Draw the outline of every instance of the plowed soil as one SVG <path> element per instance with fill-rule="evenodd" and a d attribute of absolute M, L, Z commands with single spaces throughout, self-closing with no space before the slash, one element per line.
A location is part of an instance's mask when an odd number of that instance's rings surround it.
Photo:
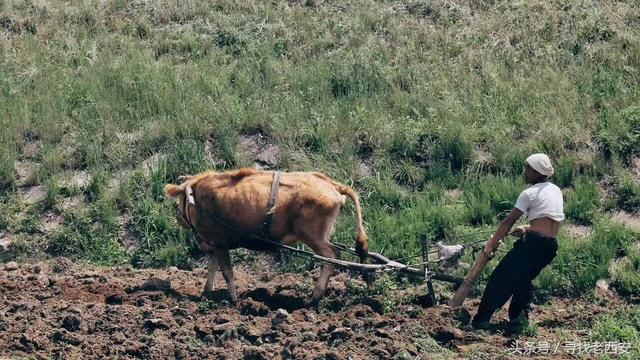
<path fill-rule="evenodd" d="M 130 267 L 104 268 L 75 264 L 63 258 L 46 262 L 2 265 L 0 272 L 0 356 L 46 358 L 95 358 L 260 359 L 283 358 L 318 359 L 375 359 L 404 358 L 408 359 L 461 358 L 512 359 L 514 341 L 500 332 L 500 322 L 506 319 L 504 310 L 495 316 L 496 328 L 488 331 L 473 330 L 465 326 L 478 305 L 478 299 L 468 299 L 463 309 L 455 311 L 444 305 L 424 307 L 415 292 L 424 292 L 424 286 L 395 291 L 392 295 L 414 299 L 392 309 L 385 306 L 385 296 L 353 295 L 353 285 L 361 285 L 361 281 L 341 272 L 335 272 L 326 297 L 318 308 L 306 306 L 316 272 L 296 274 L 279 273 L 275 267 L 259 270 L 254 266 L 236 265 L 235 270 L 240 298 L 239 304 L 229 304 L 225 285 L 220 273 L 216 279 L 216 289 L 207 299 L 200 296 L 206 275 L 204 269 L 185 271 L 174 268 L 141 271 Z M 538 325 L 535 337 L 520 336 L 519 341 L 547 341 L 553 345 L 568 339 L 578 341 L 585 336 L 590 320 L 599 313 L 613 311 L 614 306 L 601 306 L 592 301 L 552 298 L 548 304 L 534 307 L 532 318 Z M 552 356 L 538 354 L 540 358 L 574 358 L 571 354 L 559 352 Z"/>

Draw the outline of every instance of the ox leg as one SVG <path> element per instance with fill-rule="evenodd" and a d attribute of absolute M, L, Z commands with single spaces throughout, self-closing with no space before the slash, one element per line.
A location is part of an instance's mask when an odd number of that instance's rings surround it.
<path fill-rule="evenodd" d="M 318 281 L 312 293 L 312 300 L 311 300 L 313 304 L 318 304 L 324 295 L 325 294 L 329 278 L 333 270 L 333 265 L 326 263 L 322 265 Z M 314 250 L 317 255 L 318 255 L 330 258 L 336 258 L 336 252 L 334 248 L 330 244 L 326 243 Z"/>
<path fill-rule="evenodd" d="M 227 284 L 230 297 L 232 302 L 234 303 L 238 301 L 237 291 L 236 289 L 234 276 L 229 251 L 228 249 L 219 249 L 217 252 L 219 262 L 222 269 L 223 276 Z"/>
<path fill-rule="evenodd" d="M 219 268 L 219 263 L 218 258 L 215 252 L 213 252 L 208 255 L 208 268 L 207 266 L 208 272 L 207 281 L 206 281 L 203 294 L 207 295 L 206 294 L 213 291 L 215 287 L 214 283 L 215 275 Z"/>

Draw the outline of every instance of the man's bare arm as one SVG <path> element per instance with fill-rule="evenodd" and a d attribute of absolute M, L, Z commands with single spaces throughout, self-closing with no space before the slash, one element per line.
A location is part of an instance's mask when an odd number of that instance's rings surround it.
<path fill-rule="evenodd" d="M 504 237 L 508 235 L 511 229 L 518 219 L 522 216 L 523 212 L 517 208 L 513 208 L 509 214 L 500 224 L 491 238 L 487 243 L 485 247 L 485 253 L 489 254 L 497 248 L 498 244 Z"/>

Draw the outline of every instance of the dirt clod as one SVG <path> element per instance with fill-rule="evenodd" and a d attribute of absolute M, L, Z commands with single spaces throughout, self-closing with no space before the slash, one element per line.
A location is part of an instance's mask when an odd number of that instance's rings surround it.
<path fill-rule="evenodd" d="M 266 316 L 269 312 L 269 308 L 261 302 L 255 301 L 251 297 L 240 302 L 239 307 L 240 313 L 244 315 L 261 316 Z"/>
<path fill-rule="evenodd" d="M 55 332 L 50 336 L 50 339 L 56 342 L 62 342 L 67 343 L 71 345 L 76 346 L 80 345 L 82 342 L 82 340 L 73 334 L 71 334 L 68 332 L 64 330 L 60 330 Z"/>
<path fill-rule="evenodd" d="M 76 315 L 70 315 L 66 317 L 65 317 L 62 323 L 62 327 L 67 330 L 71 332 L 77 331 L 80 330 L 82 321 L 80 317 Z"/>
<path fill-rule="evenodd" d="M 245 348 L 244 353 L 244 359 L 249 360 L 265 360 L 269 358 L 267 356 L 265 351 L 259 347 L 253 346 Z"/>
<path fill-rule="evenodd" d="M 164 320 L 155 318 L 153 319 L 147 319 L 144 324 L 144 328 L 151 331 L 158 329 L 169 329 L 169 326 Z"/>
<path fill-rule="evenodd" d="M 52 266 L 52 270 L 56 273 L 61 273 L 73 267 L 74 265 L 72 261 L 67 258 L 63 257 L 59 257 L 54 260 L 53 261 Z"/>
<path fill-rule="evenodd" d="M 169 280 L 165 280 L 156 278 L 151 278 L 138 287 L 137 290 L 146 291 L 154 291 L 167 292 L 171 290 L 171 284 Z"/>

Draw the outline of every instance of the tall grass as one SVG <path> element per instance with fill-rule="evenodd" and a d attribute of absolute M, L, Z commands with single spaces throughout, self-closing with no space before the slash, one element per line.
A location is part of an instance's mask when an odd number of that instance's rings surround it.
<path fill-rule="evenodd" d="M 614 358 L 621 359 L 634 359 L 640 356 L 640 315 L 636 307 L 630 311 L 618 311 L 612 315 L 601 315 L 597 318 L 590 331 L 590 339 L 594 341 L 607 342 L 623 343 L 628 345 L 627 351 L 622 352 Z M 609 358 L 606 354 L 604 358 Z"/>
<path fill-rule="evenodd" d="M 586 178 L 581 178 L 575 183 L 574 188 L 570 191 L 566 197 L 566 202 L 565 211 L 567 218 L 571 219 L 578 223 L 585 224 L 592 224 L 598 215 L 598 210 L 600 206 L 600 193 L 597 184 L 592 179 Z"/>
<path fill-rule="evenodd" d="M 615 288 L 623 295 L 629 296 L 633 299 L 637 299 L 640 294 L 640 277 L 639 273 L 640 269 L 640 249 L 637 244 L 633 244 L 626 249 L 626 257 L 616 260 L 616 263 L 611 272 Z"/>
<path fill-rule="evenodd" d="M 523 182 L 519 183 L 512 178 L 488 176 L 477 181 L 471 181 L 465 188 L 464 198 L 467 211 L 467 221 L 474 225 L 493 224 L 499 219 L 501 220 L 514 206 L 518 196 L 525 187 Z"/>
<path fill-rule="evenodd" d="M 13 154 L 9 150 L 5 150 L 0 153 L 0 189 L 5 190 L 9 188 L 13 185 L 15 178 L 15 173 L 14 164 L 15 158 Z"/>
<path fill-rule="evenodd" d="M 584 239 L 570 239 L 563 234 L 559 239 L 559 248 L 557 256 L 548 268 L 543 271 L 539 277 L 538 281 L 541 288 L 560 295 L 577 294 L 593 289 L 597 280 L 611 278 L 610 267 L 615 255 L 627 250 L 637 238 L 637 234 L 620 224 L 602 220 L 595 224 L 592 235 Z"/>
<path fill-rule="evenodd" d="M 617 184 L 615 187 L 618 207 L 631 212 L 637 212 L 640 207 L 640 181 L 633 179 L 631 175 L 627 173 L 623 173 L 618 176 Z"/>
<path fill-rule="evenodd" d="M 80 213 L 75 213 L 67 218 L 66 226 L 55 233 L 50 240 L 47 251 L 53 255 L 70 257 L 77 260 L 90 262 L 102 265 L 115 265 L 124 263 L 127 259 L 126 254 L 123 248 L 120 244 L 115 232 L 109 229 L 109 224 L 105 224 L 97 221 L 95 217 L 91 217 L 86 214 Z"/>

